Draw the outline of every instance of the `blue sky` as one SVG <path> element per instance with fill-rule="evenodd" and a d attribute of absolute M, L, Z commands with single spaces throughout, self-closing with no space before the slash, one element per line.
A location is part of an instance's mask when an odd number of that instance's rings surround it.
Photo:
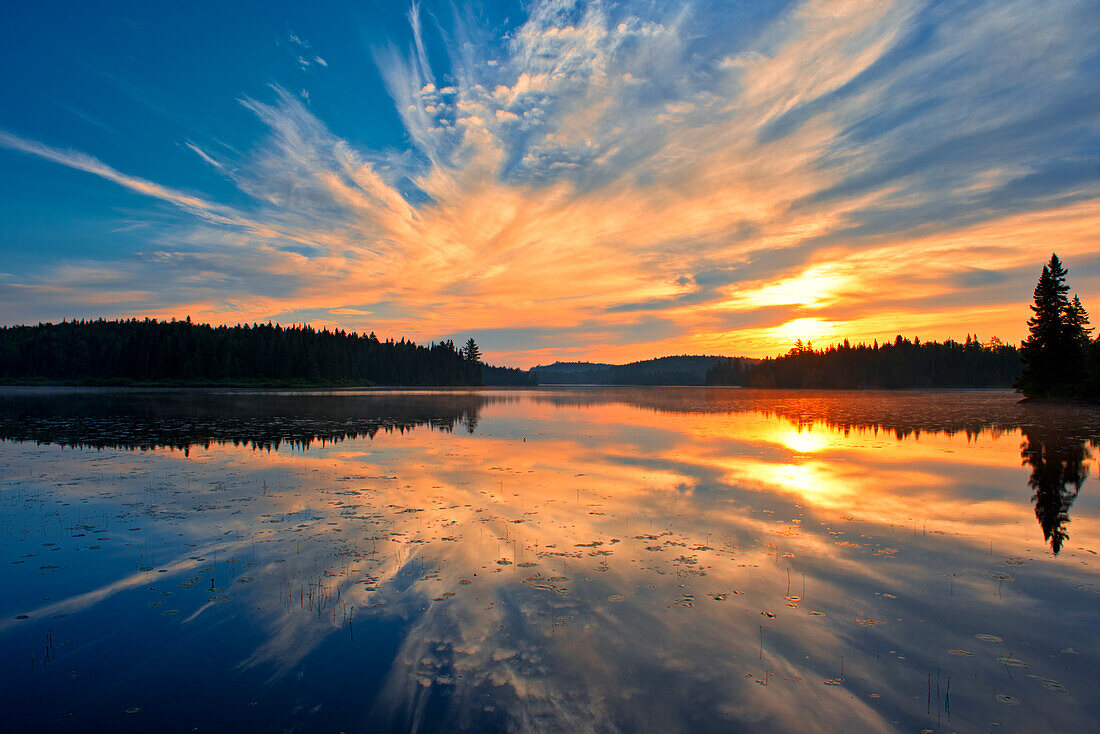
<path fill-rule="evenodd" d="M 1093 2 L 954 2 L 821 0 L 771 3 L 333 3 L 317 8 L 286 4 L 29 3 L 0 10 L 3 105 L 0 120 L 0 322 L 19 323 L 77 317 L 181 317 L 217 322 L 305 322 L 429 340 L 474 336 L 497 361 L 526 365 L 555 358 L 625 360 L 670 353 L 771 354 L 793 341 L 886 338 L 894 334 L 1020 339 L 1032 284 L 1051 249 L 1059 251 L 1087 308 L 1100 299 L 1100 8 Z"/>

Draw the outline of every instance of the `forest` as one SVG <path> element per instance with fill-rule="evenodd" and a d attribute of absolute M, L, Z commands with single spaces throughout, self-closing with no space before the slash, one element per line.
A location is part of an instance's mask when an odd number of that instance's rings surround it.
<path fill-rule="evenodd" d="M 866 388 L 969 387 L 1010 387 L 1019 377 L 1021 370 L 1019 349 L 994 339 L 985 345 L 969 334 L 963 344 L 953 340 L 924 342 L 917 338 L 911 340 L 898 335 L 893 342 L 851 345 L 848 341 L 819 350 L 799 342 L 785 355 L 762 360 L 751 365 L 733 360 L 722 360 L 708 372 L 707 383 L 769 388 Z"/>
<path fill-rule="evenodd" d="M 183 321 L 131 320 L 80 320 L 24 326 L 0 327 L 0 382 L 11 384 L 163 385 L 306 386 L 423 385 L 463 386 L 483 384 L 480 355 L 472 339 L 461 349 L 448 340 L 424 346 L 403 339 L 380 341 L 376 336 L 302 326 L 262 324 L 215 327 L 192 323 L 189 318 Z"/>

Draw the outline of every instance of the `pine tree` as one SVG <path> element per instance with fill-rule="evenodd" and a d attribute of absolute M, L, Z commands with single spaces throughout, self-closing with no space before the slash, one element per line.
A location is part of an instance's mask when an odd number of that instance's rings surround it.
<path fill-rule="evenodd" d="M 462 350 L 462 353 L 465 359 L 470 362 L 479 362 L 481 355 L 480 351 L 474 339 L 470 338 L 466 343 Z"/>
<path fill-rule="evenodd" d="M 1082 307 L 1078 313 L 1067 297 L 1070 288 L 1066 283 L 1067 272 L 1056 254 L 1052 254 L 1050 262 L 1044 266 L 1034 291 L 1034 304 L 1030 307 L 1034 315 L 1028 320 L 1029 334 L 1020 353 L 1025 367 L 1017 385 L 1026 395 L 1039 397 L 1065 394 L 1080 377 L 1083 369 L 1084 350 L 1080 338 L 1081 333 L 1087 335 L 1083 323 L 1074 323 L 1083 318 L 1088 319 Z"/>
<path fill-rule="evenodd" d="M 1082 350 L 1087 349 L 1090 339 L 1089 335 L 1092 330 L 1087 312 L 1082 305 L 1078 296 L 1074 295 L 1067 308 L 1064 317 L 1069 341 Z"/>

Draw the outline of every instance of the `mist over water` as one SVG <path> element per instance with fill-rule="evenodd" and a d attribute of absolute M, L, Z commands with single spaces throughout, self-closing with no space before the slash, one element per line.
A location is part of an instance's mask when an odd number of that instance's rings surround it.
<path fill-rule="evenodd" d="M 1100 409 L 1023 405 L 1008 391 L 797 392 L 710 388 L 356 391 L 132 391 L 10 388 L 0 390 L 0 692 L 13 731 L 435 731 L 440 730 L 627 731 L 1088 731 L 1097 718 L 1100 518 Z"/>

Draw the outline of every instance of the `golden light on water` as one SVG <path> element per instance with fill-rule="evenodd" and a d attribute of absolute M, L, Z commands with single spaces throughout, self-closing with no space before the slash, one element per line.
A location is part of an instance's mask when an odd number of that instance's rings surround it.
<path fill-rule="evenodd" d="M 804 430 L 789 430 L 784 433 L 781 439 L 784 445 L 799 453 L 813 453 L 824 449 L 830 445 L 827 438 L 822 431 L 814 432 L 808 429 Z"/>
<path fill-rule="evenodd" d="M 423 421 L 336 440 L 326 439 L 260 451 L 232 435 L 179 452 L 160 448 L 139 452 L 6 443 L 8 473 L 27 478 L 26 462 L 35 462 L 35 497 L 56 503 L 58 516 L 111 517 L 110 532 L 64 539 L 85 555 L 108 560 L 92 581 L 37 594 L 22 612 L 32 619 L 102 614 L 137 597 L 140 607 L 177 613 L 184 625 L 245 624 L 256 639 L 228 668 L 279 680 L 339 648 L 362 664 L 360 641 L 400 626 L 394 652 L 381 665 L 380 699 L 398 717 L 445 691 L 457 703 L 490 691 L 498 709 L 519 719 L 536 711 L 575 723 L 609 713 L 616 703 L 591 700 L 573 712 L 559 710 L 574 690 L 619 690 L 624 675 L 688 677 L 726 711 L 744 705 L 794 731 L 810 696 L 826 730 L 890 731 L 889 719 L 870 698 L 851 708 L 854 685 L 868 685 L 890 700 L 908 702 L 911 665 L 881 676 L 876 650 L 974 648 L 972 627 L 1008 636 L 1002 611 L 1031 598 L 1024 574 L 1044 573 L 1051 584 L 1090 583 L 1096 575 L 1084 550 L 1100 545 L 1100 517 L 1087 503 L 1070 508 L 1072 540 L 1055 559 L 1037 518 L 1020 444 L 1040 439 L 1008 424 L 970 423 L 969 402 L 989 404 L 988 416 L 1012 416 L 1018 408 L 1010 394 L 823 393 L 690 388 L 354 394 L 327 395 L 337 430 L 349 430 L 349 416 L 368 415 L 372 399 L 424 401 Z M 65 522 L 28 526 L 27 552 L 42 553 Z M 55 577 L 26 576 L 40 584 L 77 578 L 58 563 Z M 946 622 L 924 611 L 927 601 L 955 610 Z M 22 629 L 15 614 L 0 621 L 0 634 Z M 837 649 L 845 649 L 847 673 L 834 670 Z M 124 425 L 121 443 L 141 434 Z"/>

